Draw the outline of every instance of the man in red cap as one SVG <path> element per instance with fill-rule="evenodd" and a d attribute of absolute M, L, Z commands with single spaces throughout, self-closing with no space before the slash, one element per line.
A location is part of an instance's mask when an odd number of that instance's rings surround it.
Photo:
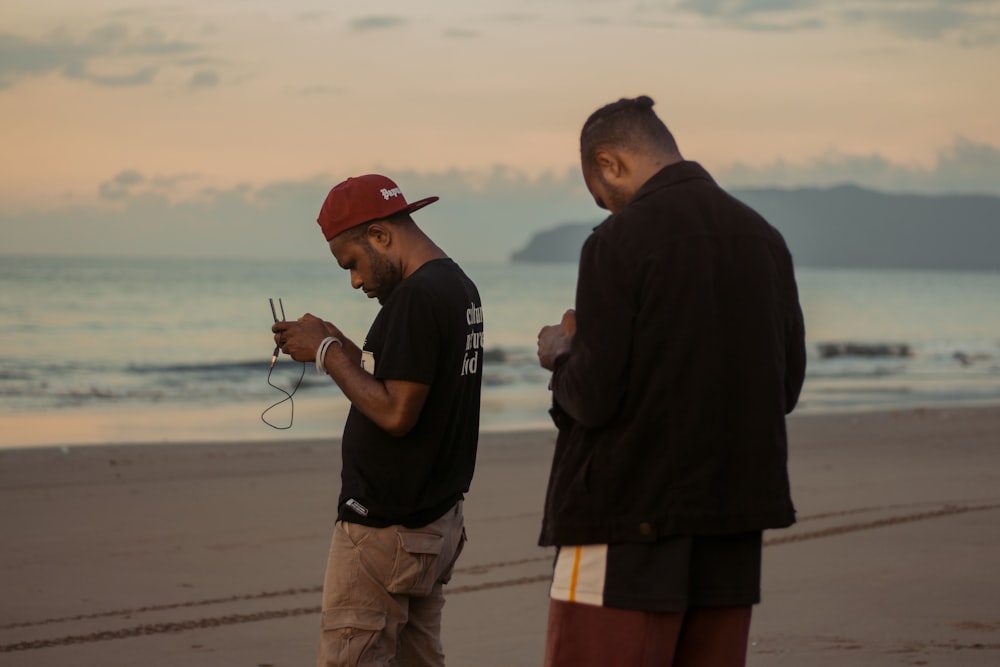
<path fill-rule="evenodd" d="M 360 348 L 334 325 L 308 313 L 294 322 L 277 322 L 272 329 L 281 350 L 301 362 L 315 362 L 317 371 L 328 374 L 352 403 L 342 439 L 342 487 L 324 584 L 319 665 L 444 665 L 440 634 L 443 590 L 465 541 L 462 501 L 473 476 L 478 439 L 483 337 L 482 307 L 477 288 L 464 272 L 414 222 L 409 214 L 439 199 L 432 196 L 409 204 L 396 184 L 385 176 L 371 174 L 346 180 L 330 190 L 317 220 L 339 265 L 350 273 L 351 285 L 383 305 Z"/>

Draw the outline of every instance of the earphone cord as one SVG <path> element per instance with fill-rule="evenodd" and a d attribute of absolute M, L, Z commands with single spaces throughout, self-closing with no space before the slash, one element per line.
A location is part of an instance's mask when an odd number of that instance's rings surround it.
<path fill-rule="evenodd" d="M 292 427 L 294 420 L 294 402 L 292 398 L 299 388 L 303 380 L 305 372 L 305 363 L 303 362 L 300 376 L 295 386 L 290 393 L 281 387 L 274 384 L 271 380 L 274 366 L 269 369 L 267 380 L 267 384 L 284 394 L 285 398 L 281 399 L 264 410 L 261 414 L 261 420 L 269 426 L 277 430 L 287 430 Z M 288 426 L 279 426 L 274 424 L 267 420 L 266 415 L 269 411 L 287 401 L 290 402 L 291 412 Z"/>

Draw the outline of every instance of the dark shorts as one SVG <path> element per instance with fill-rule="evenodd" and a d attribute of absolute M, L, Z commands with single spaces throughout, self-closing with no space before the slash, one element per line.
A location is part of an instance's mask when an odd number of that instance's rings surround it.
<path fill-rule="evenodd" d="M 762 536 L 760 531 L 746 534 L 677 536 L 650 543 L 574 546 L 559 547 L 550 597 L 555 600 L 655 612 L 682 612 L 691 607 L 750 606 L 760 601 L 760 587 Z"/>

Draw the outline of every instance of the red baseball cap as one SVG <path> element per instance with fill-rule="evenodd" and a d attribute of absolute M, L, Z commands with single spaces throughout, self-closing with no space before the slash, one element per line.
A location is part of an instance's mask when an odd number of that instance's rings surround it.
<path fill-rule="evenodd" d="M 332 188 L 323 204 L 317 220 L 328 242 L 344 231 L 370 221 L 383 219 L 399 213 L 410 213 L 439 200 L 437 196 L 430 197 L 408 204 L 399 187 L 389 178 L 375 173 L 349 178 Z"/>

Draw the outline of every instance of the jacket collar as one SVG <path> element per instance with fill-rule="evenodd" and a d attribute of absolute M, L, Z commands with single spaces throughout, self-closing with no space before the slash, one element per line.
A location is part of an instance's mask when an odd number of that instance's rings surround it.
<path fill-rule="evenodd" d="M 635 202 L 655 192 L 687 181 L 698 180 L 705 180 L 715 185 L 715 180 L 711 176 L 698 162 L 684 160 L 665 167 L 652 176 L 639 188 L 634 196 L 628 201 L 623 209 L 616 215 L 610 215 L 592 229 L 596 230 L 605 223 L 617 217 L 628 210 Z"/>
<path fill-rule="evenodd" d="M 706 180 L 714 184 L 714 180 L 708 172 L 697 162 L 684 160 L 665 167 L 648 179 L 639 189 L 625 207 L 629 206 L 634 202 L 658 190 L 692 180 Z"/>

